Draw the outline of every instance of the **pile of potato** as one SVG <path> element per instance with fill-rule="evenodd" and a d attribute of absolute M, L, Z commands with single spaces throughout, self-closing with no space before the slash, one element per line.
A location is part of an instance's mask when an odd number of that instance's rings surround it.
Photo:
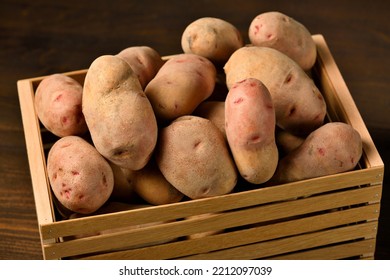
<path fill-rule="evenodd" d="M 83 86 L 64 74 L 55 74 L 43 79 L 36 90 L 35 107 L 40 121 L 47 129 L 61 138 L 50 149 L 47 160 L 48 177 L 54 194 L 60 204 L 70 211 L 86 215 L 95 213 L 110 201 L 130 201 L 137 196 L 146 204 L 157 205 L 226 194 L 234 191 L 238 181 L 246 181 L 249 185 L 268 186 L 348 171 L 355 168 L 362 154 L 362 141 L 357 131 L 345 123 L 326 121 L 326 104 L 318 88 L 308 74 L 316 61 L 316 46 L 309 32 L 301 23 L 279 12 L 265 12 L 254 18 L 249 27 L 248 36 L 251 44 L 246 44 L 237 28 L 224 20 L 210 17 L 201 18 L 189 24 L 183 32 L 181 42 L 183 53 L 171 56 L 165 62 L 157 51 L 147 46 L 135 46 L 125 49 L 114 55 L 104 55 L 95 59 L 89 67 Z"/>

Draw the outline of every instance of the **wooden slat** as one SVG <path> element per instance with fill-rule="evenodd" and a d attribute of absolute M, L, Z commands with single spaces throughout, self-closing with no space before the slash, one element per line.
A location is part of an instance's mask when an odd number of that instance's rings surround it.
<path fill-rule="evenodd" d="M 276 186 L 253 190 L 216 197 L 189 201 L 166 205 L 156 206 L 148 208 L 132 210 L 102 215 L 63 221 L 41 225 L 42 234 L 44 239 L 48 239 L 66 236 L 82 234 L 115 228 L 146 223 L 166 221 L 173 220 L 190 216 L 208 213 L 215 213 L 256 205 L 287 200 L 319 193 L 332 191 L 377 181 L 379 171 L 374 168 L 366 170 L 358 170 L 340 174 L 317 178 Z"/>
<path fill-rule="evenodd" d="M 46 176 L 46 171 L 44 152 L 38 147 L 42 147 L 41 137 L 39 131 L 39 123 L 35 112 L 34 103 L 34 97 L 32 87 L 32 83 L 28 80 L 20 80 L 17 84 L 21 109 L 22 119 L 24 127 L 24 131 L 26 142 L 28 159 L 31 172 L 32 183 L 38 221 L 39 224 L 44 224 L 53 223 L 55 220 L 54 212 L 52 209 L 50 190 L 48 187 L 48 180 Z"/>
<path fill-rule="evenodd" d="M 73 255 L 77 255 L 105 250 L 125 248 L 127 247 L 190 235 L 199 232 L 218 230 L 222 229 L 275 220 L 346 206 L 364 203 L 371 200 L 376 201 L 380 201 L 380 196 L 377 196 L 379 187 L 374 185 L 374 187 L 358 189 L 319 196 L 256 207 L 233 212 L 217 214 L 206 218 L 202 220 L 187 220 L 133 230 L 128 232 L 121 232 L 113 234 L 102 235 L 55 244 L 47 244 L 44 248 L 46 254 L 57 258 Z"/>
<path fill-rule="evenodd" d="M 273 260 L 323 260 L 338 259 L 342 259 L 371 254 L 373 255 L 375 250 L 375 239 L 369 239 L 367 240 L 363 240 L 350 243 L 343 244 L 317 249 L 302 252 L 294 253 L 273 257 L 266 259 Z"/>
<path fill-rule="evenodd" d="M 71 77 L 83 85 L 85 77 L 86 74 L 88 69 L 80 69 L 82 70 L 78 70 L 66 72 L 60 73 Z M 45 78 L 49 76 L 50 75 L 46 75 L 44 76 L 40 76 L 26 79 L 20 81 L 29 81 L 32 85 L 36 86 Z"/>
<path fill-rule="evenodd" d="M 39 122 L 35 112 L 34 101 L 34 94 L 32 82 L 29 80 L 19 80 L 17 84 L 20 105 L 25 138 L 32 183 L 35 204 L 37 216 L 38 224 L 51 224 L 55 221 L 55 217 L 50 189 L 46 173 L 46 164 L 39 127 Z M 41 229 L 40 230 L 41 244 L 44 258 L 46 258 L 43 247 L 45 242 L 53 243 L 57 241 L 53 238 L 44 240 Z"/>
<path fill-rule="evenodd" d="M 311 233 L 291 237 L 265 242 L 247 245 L 229 249 L 186 257 L 180 259 L 259 259 L 295 251 L 303 250 L 347 241 L 362 238 L 376 238 L 377 222 L 371 222 L 362 224 L 354 225 Z"/>
<path fill-rule="evenodd" d="M 378 219 L 380 204 L 375 204 L 356 208 L 334 212 L 303 218 L 261 226 L 210 236 L 196 240 L 187 240 L 144 248 L 103 254 L 87 257 L 85 259 L 169 259 L 181 257 L 193 254 L 199 254 L 209 251 L 213 251 L 268 240 L 322 230 L 328 228 L 369 220 Z"/>

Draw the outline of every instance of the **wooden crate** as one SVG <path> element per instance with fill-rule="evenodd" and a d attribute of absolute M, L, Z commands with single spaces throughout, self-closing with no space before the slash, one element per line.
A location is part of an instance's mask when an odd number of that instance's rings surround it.
<path fill-rule="evenodd" d="M 341 121 L 352 125 L 362 136 L 364 153 L 358 167 L 353 171 L 275 186 L 243 191 L 217 197 L 181 202 L 172 204 L 119 212 L 69 220 L 56 220 L 56 213 L 46 171 L 46 159 L 47 151 L 55 139 L 51 134 L 43 129 L 38 120 L 33 103 L 35 89 L 43 77 L 21 80 L 17 83 L 24 127 L 43 254 L 45 259 L 65 259 L 69 258 L 86 259 L 351 259 L 372 259 L 374 256 L 384 170 L 384 165 L 334 60 L 322 35 L 313 35 L 318 49 L 318 58 L 312 74 L 328 105 L 328 116 L 331 121 Z M 122 229 L 115 232 L 70 240 L 65 237 L 112 229 Z M 189 235 L 201 232 L 223 230 L 222 233 L 191 240 L 184 238 Z M 86 70 L 65 73 L 83 83 Z M 128 226 L 163 221 L 172 222 L 128 230 Z M 187 217 L 207 213 L 217 213 L 196 219 L 185 219 Z M 164 244 L 152 245 L 163 240 L 175 240 Z"/>

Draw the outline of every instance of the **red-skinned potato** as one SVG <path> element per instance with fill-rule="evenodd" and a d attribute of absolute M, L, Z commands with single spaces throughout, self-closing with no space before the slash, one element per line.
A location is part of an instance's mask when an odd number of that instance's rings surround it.
<path fill-rule="evenodd" d="M 319 90 L 312 79 L 305 73 L 299 65 L 286 55 L 277 50 L 266 47 L 248 46 L 239 49 L 230 57 L 224 68 L 226 75 L 226 82 L 229 89 L 235 83 L 248 78 L 255 78 L 261 81 L 268 89 L 272 97 L 275 108 L 276 122 L 279 127 L 297 135 L 306 135 L 323 124 L 326 113 L 326 104 Z"/>
<path fill-rule="evenodd" d="M 210 120 L 195 116 L 181 116 L 159 132 L 159 142 L 156 152 L 156 161 L 163 175 L 175 188 L 188 197 L 192 199 L 215 196 L 225 194 L 231 192 L 235 186 L 237 181 L 237 173 L 236 168 L 228 150 L 227 144 L 222 134 L 216 126 Z"/>
<path fill-rule="evenodd" d="M 271 96 L 268 90 L 261 81 L 253 78 L 249 78 L 234 84 L 230 89 L 225 102 L 225 126 L 227 138 L 234 160 L 239 172 L 244 179 L 253 184 L 260 184 L 269 180 L 274 173 L 278 162 L 278 150 L 275 141 L 275 112 Z"/>
<path fill-rule="evenodd" d="M 230 23 L 220 18 L 208 17 L 203 17 L 191 22 L 185 29 L 182 35 L 181 44 L 184 53 L 191 53 L 203 56 L 216 63 L 225 63 L 233 52 L 244 45 L 243 39 L 238 29 Z"/>
<path fill-rule="evenodd" d="M 143 89 L 145 89 L 146 85 L 152 80 L 164 63 L 159 53 L 154 49 L 148 46 L 133 46 L 122 50 L 116 55 L 126 61 L 131 67 L 137 76 Z"/>
<path fill-rule="evenodd" d="M 307 71 L 311 69 L 316 61 L 317 51 L 315 43 L 309 31 L 303 24 L 284 14 L 276 11 L 261 13 L 253 19 L 250 25 L 248 33 L 249 39 L 252 44 L 256 46 L 270 47 L 278 50 L 282 52 L 298 63 L 302 68 L 303 70 Z"/>
<path fill-rule="evenodd" d="M 180 54 L 169 59 L 161 68 L 155 77 L 146 87 L 145 92 L 152 105 L 157 118 L 161 123 L 173 120 L 181 116 L 191 114 L 199 104 L 211 95 L 214 89 L 216 80 L 216 68 L 208 59 L 194 54 Z"/>
<path fill-rule="evenodd" d="M 83 90 L 81 85 L 74 79 L 63 74 L 54 74 L 44 78 L 40 83 L 37 88 L 35 96 L 35 108 L 39 119 L 48 130 L 59 137 L 74 135 L 82 135 L 88 131 L 88 129 L 82 111 L 82 94 Z"/>
<path fill-rule="evenodd" d="M 113 190 L 114 182 L 113 172 L 109 164 L 98 152 L 94 147 L 82 138 L 77 136 L 66 136 L 55 142 L 49 152 L 47 162 L 47 171 L 50 184 L 54 194 L 58 200 L 63 206 L 72 211 L 83 214 L 89 214 L 94 212 L 100 208 L 109 198 Z"/>
<path fill-rule="evenodd" d="M 351 170 L 356 166 L 362 155 L 362 141 L 359 133 L 350 125 L 340 122 L 332 122 L 324 125 L 311 133 L 299 147 L 295 149 L 280 160 L 277 170 L 269 184 L 279 184 L 328 175 L 339 173 Z"/>

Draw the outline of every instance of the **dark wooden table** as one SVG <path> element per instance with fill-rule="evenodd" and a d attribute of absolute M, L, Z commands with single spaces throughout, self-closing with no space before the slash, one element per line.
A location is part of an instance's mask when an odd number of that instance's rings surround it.
<path fill-rule="evenodd" d="M 246 40 L 249 24 L 256 15 L 266 11 L 277 10 L 289 15 L 301 22 L 313 33 L 323 34 L 374 140 L 386 166 L 390 164 L 390 121 L 388 117 L 390 106 L 390 46 L 390 1 L 342 1 L 338 0 L 316 1 L 214 1 L 210 0 L 186 1 L 97 1 L 46 1 L 2 0 L 0 4 L 0 225 L 0 259 L 41 259 L 42 255 L 23 130 L 16 86 L 16 80 L 55 73 L 87 68 L 95 57 L 104 54 L 113 54 L 128 46 L 147 45 L 157 49 L 162 56 L 181 52 L 180 40 L 183 30 L 191 21 L 204 16 L 221 17 L 239 28 Z M 386 167 L 376 254 L 376 259 L 390 259 L 390 175 Z"/>

